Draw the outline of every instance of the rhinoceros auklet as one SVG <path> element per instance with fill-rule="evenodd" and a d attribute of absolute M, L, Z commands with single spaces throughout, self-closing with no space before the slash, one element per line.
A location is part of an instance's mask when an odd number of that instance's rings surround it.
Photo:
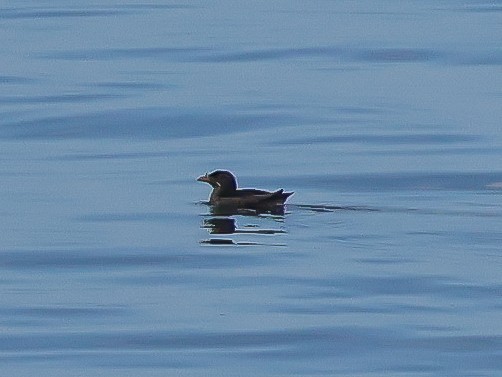
<path fill-rule="evenodd" d="M 216 170 L 209 174 L 208 173 L 197 178 L 197 181 L 205 182 L 209 184 L 213 187 L 209 200 L 210 205 L 231 206 L 241 208 L 251 208 L 251 209 L 267 207 L 280 206 L 284 205 L 286 199 L 294 193 L 292 192 L 284 192 L 282 189 L 272 192 L 254 189 L 237 189 L 237 182 L 235 177 L 231 172 L 223 170 Z"/>

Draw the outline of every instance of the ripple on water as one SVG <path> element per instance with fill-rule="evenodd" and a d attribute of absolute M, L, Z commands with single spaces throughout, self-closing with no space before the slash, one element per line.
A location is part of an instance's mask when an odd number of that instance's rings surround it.
<path fill-rule="evenodd" d="M 3 124 L 0 130 L 0 138 L 28 140 L 33 139 L 92 139 L 111 138 L 128 139 L 132 138 L 149 140 L 154 139 L 179 138 L 219 135 L 271 127 L 283 124 L 288 121 L 289 117 L 272 113 L 241 114 L 237 113 L 221 113 L 196 111 L 183 112 L 178 109 L 160 108 L 143 108 L 141 109 L 126 109 L 80 115 L 51 117 Z"/>
<path fill-rule="evenodd" d="M 482 191 L 490 189 L 498 189 L 497 183 L 502 181 L 502 172 L 454 172 L 432 173 L 427 172 L 421 173 L 403 172 L 405 173 L 384 173 L 376 174 L 372 173 L 366 174 L 336 174 L 314 175 L 299 176 L 295 177 L 295 184 L 300 187 L 327 189 L 331 190 L 335 186 L 337 190 L 350 191 L 405 191 L 454 190 Z"/>
<path fill-rule="evenodd" d="M 502 337 L 496 335 L 438 336 L 422 336 L 397 330 L 385 330 L 368 327 L 344 326 L 334 327 L 313 327 L 298 329 L 265 330 L 257 331 L 182 332 L 157 330 L 73 333 L 59 332 L 46 333 L 0 334 L 0 348 L 3 352 L 0 360 L 14 362 L 40 361 L 42 355 L 49 353 L 49 359 L 71 364 L 79 362 L 89 366 L 127 367 L 158 366 L 180 368 L 208 366 L 215 367 L 243 366 L 248 367 L 259 360 L 278 365 L 287 362 L 289 371 L 309 373 L 321 369 L 332 371 L 350 367 L 352 371 L 367 370 L 354 367 L 362 359 L 372 363 L 372 371 L 435 370 L 472 370 L 477 367 L 487 370 L 500 368 L 502 363 L 495 357 L 502 346 Z M 326 359 L 336 363 L 339 367 L 326 366 Z M 381 349 L 378 357 L 370 355 L 373 349 Z M 435 363 L 427 363 L 432 357 Z"/>
<path fill-rule="evenodd" d="M 134 249 L 88 249 L 84 250 L 60 251 L 43 251 L 39 250 L 6 252 L 0 252 L 1 259 L 0 266 L 6 269 L 44 270 L 48 268 L 62 269 L 127 268 L 143 266 L 154 266 L 158 268 L 181 269 L 224 269 L 232 266 L 255 265 L 261 265 L 271 263 L 270 259 L 263 255 L 239 254 L 228 254 L 223 252 L 201 253 L 175 252 L 163 249 L 144 249 L 140 250 Z"/>

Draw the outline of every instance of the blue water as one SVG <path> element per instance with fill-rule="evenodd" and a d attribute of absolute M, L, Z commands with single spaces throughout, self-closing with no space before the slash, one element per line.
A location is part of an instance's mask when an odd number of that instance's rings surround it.
<path fill-rule="evenodd" d="M 0 7 L 0 272 L 0 374 L 14 376 L 491 376 L 502 376 L 502 54 L 501 43 L 502 3 L 498 1 L 157 1 L 141 2 L 5 0 Z M 233 170 L 241 186 L 294 191 L 284 214 L 221 213 L 205 205 L 210 189 L 195 178 L 218 167 Z"/>

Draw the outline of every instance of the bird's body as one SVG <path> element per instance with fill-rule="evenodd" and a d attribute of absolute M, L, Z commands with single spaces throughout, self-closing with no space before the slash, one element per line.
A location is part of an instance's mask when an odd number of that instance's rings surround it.
<path fill-rule="evenodd" d="M 282 189 L 272 192 L 254 189 L 238 189 L 236 179 L 234 175 L 228 171 L 218 170 L 209 174 L 205 174 L 196 180 L 210 184 L 213 188 L 209 200 L 209 204 L 217 206 L 225 206 L 243 208 L 257 209 L 278 206 L 283 206 L 288 197 L 294 192 L 284 192 Z"/>

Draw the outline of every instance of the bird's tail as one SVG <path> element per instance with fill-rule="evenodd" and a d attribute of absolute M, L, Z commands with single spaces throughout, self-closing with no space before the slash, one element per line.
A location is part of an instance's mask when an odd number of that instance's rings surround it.
<path fill-rule="evenodd" d="M 274 200 L 279 200 L 283 202 L 284 203 L 287 199 L 289 196 L 293 195 L 294 192 L 284 192 L 283 188 L 274 192 L 270 199 Z"/>

